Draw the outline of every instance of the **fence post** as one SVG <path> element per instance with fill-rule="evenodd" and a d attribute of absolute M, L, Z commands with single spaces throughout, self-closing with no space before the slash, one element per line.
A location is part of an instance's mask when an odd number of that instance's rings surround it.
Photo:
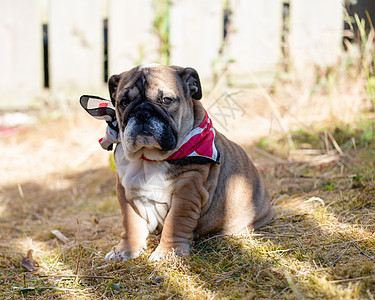
<path fill-rule="evenodd" d="M 36 97 L 40 95 L 43 84 L 42 59 L 42 27 L 38 0 L 31 0 L 27 1 L 21 0 L 2 0 L 0 3 L 0 39 L 1 43 L 0 52 L 0 108 L 6 109 L 19 108 L 26 108 L 31 105 L 35 104 Z"/>
<path fill-rule="evenodd" d="M 174 0 L 170 9 L 170 33 L 169 38 L 171 46 L 171 51 L 170 58 L 171 64 L 194 67 L 198 72 L 202 80 L 208 84 L 212 83 L 213 77 L 213 66 L 218 57 L 223 38 L 223 10 L 222 1 L 214 0 Z"/>
<path fill-rule="evenodd" d="M 157 50 L 158 48 L 158 40 L 156 35 L 153 31 L 154 10 L 153 5 L 153 0 L 139 0 L 135 1 L 129 0 L 109 0 L 108 27 L 108 41 L 109 76 L 126 71 L 139 64 L 157 62 L 159 58 Z"/>
<path fill-rule="evenodd" d="M 341 0 L 291 0 L 290 5 L 290 29 L 289 42 L 291 62 L 294 68 L 297 73 L 303 73 L 307 67 L 318 66 L 325 66 L 332 65 L 336 63 L 342 48 L 343 24 L 343 8 Z"/>
<path fill-rule="evenodd" d="M 260 83 L 272 83 L 279 68 L 281 57 L 282 10 L 282 0 L 255 0 L 251 1 L 247 0 L 235 0 L 231 2 L 232 17 L 231 15 L 231 26 L 228 38 L 228 60 L 235 60 L 231 66 L 230 81 L 235 84 L 241 86 L 251 86 Z M 258 82 L 253 82 L 255 77 Z"/>
<path fill-rule="evenodd" d="M 50 86 L 54 97 L 65 99 L 71 97 L 74 101 L 82 93 L 98 93 L 102 90 L 104 85 L 103 30 L 103 24 L 100 0 L 54 0 L 49 2 L 49 52 Z"/>

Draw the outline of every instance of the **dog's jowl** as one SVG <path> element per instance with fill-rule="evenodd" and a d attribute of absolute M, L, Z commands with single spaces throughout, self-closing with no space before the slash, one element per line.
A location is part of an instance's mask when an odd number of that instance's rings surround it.
<path fill-rule="evenodd" d="M 108 84 L 111 101 L 92 96 L 81 96 L 81 104 L 91 115 L 107 121 L 108 125 L 105 137 L 100 141 L 103 148 L 112 149 L 112 144 L 117 144 L 114 154 L 117 171 L 117 194 L 122 213 L 123 230 L 120 243 L 107 254 L 106 259 L 126 259 L 138 257 L 146 247 L 146 239 L 150 233 L 160 233 L 160 243 L 149 259 L 154 260 L 162 259 L 168 252 L 175 251 L 179 256 L 188 253 L 192 239 L 206 234 L 233 234 L 255 229 L 269 222 L 275 214 L 270 202 L 269 195 L 257 170 L 243 149 L 214 129 L 211 119 L 201 104 L 202 91 L 198 73 L 192 68 L 151 64 L 134 68 L 129 71 L 111 77 Z"/>

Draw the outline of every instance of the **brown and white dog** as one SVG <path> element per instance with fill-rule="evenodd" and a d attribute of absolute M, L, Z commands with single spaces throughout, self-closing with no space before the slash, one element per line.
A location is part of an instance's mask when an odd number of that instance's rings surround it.
<path fill-rule="evenodd" d="M 174 251 L 180 255 L 188 253 L 193 238 L 210 234 L 235 234 L 258 228 L 271 220 L 274 215 L 274 210 L 271 206 L 268 192 L 257 170 L 243 149 L 212 128 L 212 123 L 201 103 L 202 92 L 198 73 L 192 68 L 152 64 L 136 67 L 119 75 L 113 75 L 109 80 L 109 92 L 115 111 L 115 117 L 118 124 L 118 142 L 114 155 L 117 171 L 117 194 L 122 213 L 123 230 L 120 243 L 106 255 L 106 259 L 126 259 L 138 257 L 146 248 L 146 239 L 150 233 L 161 233 L 160 243 L 151 255 L 150 260 L 160 260 L 169 252 Z"/>

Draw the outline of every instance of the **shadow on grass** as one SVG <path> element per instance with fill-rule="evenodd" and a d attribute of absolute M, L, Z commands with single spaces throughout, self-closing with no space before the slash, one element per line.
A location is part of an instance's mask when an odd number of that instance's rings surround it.
<path fill-rule="evenodd" d="M 118 242 L 121 223 L 115 191 L 115 173 L 105 168 L 65 175 L 54 174 L 44 180 L 18 184 L 2 189 L 0 221 L 1 242 L 0 259 L 2 270 L 0 277 L 0 292 L 7 297 L 16 297 L 20 293 L 14 287 L 36 287 L 40 290 L 23 292 L 24 296 L 38 299 L 71 297 L 78 298 L 122 298 L 126 297 L 163 298 L 280 298 L 363 298 L 375 292 L 373 275 L 375 271 L 374 261 L 361 254 L 354 246 L 343 253 L 349 243 L 353 243 L 371 258 L 375 245 L 373 226 L 374 222 L 373 203 L 370 198 L 361 195 L 373 195 L 373 187 L 366 185 L 357 189 L 346 188 L 330 191 L 320 185 L 312 191 L 293 187 L 283 190 L 279 187 L 296 178 L 283 177 L 289 170 L 277 170 L 272 173 L 276 176 L 271 180 L 266 176 L 269 185 L 274 180 L 283 179 L 282 183 L 273 188 L 278 214 L 276 220 L 252 234 L 245 236 L 210 237 L 195 241 L 190 256 L 182 259 L 171 257 L 160 263 L 149 262 L 147 258 L 158 243 L 154 238 L 150 238 L 148 252 L 132 261 L 109 263 L 103 259 L 106 252 Z M 40 268 L 36 274 L 26 272 L 19 264 L 30 248 L 35 249 L 35 257 L 39 262 Z M 50 232 L 56 228 L 69 240 L 64 243 Z"/>
<path fill-rule="evenodd" d="M 172 283 L 174 293 L 182 297 L 191 296 L 205 297 L 252 298 L 262 299 L 276 298 L 299 298 L 304 297 L 325 299 L 350 297 L 359 299 L 368 294 L 375 292 L 373 285 L 374 281 L 371 277 L 375 269 L 374 262 L 359 253 L 355 248 L 349 250 L 342 260 L 333 265 L 348 243 L 356 242 L 364 251 L 371 251 L 371 246 L 357 239 L 353 240 L 353 236 L 341 236 L 342 231 L 335 228 L 326 228 L 320 225 L 320 221 L 312 215 L 279 207 L 279 213 L 281 217 L 272 224 L 248 236 L 235 236 L 213 237 L 202 240 L 196 241 L 190 256 L 181 262 L 171 261 L 166 262 L 163 268 L 159 268 L 156 276 L 165 277 L 169 288 Z M 352 282 L 333 282 L 337 279 L 367 277 L 363 280 L 358 281 L 354 280 L 355 288 L 351 287 Z M 371 232 L 365 232 L 367 239 L 371 238 Z M 352 229 L 354 235 L 359 233 Z"/>
<path fill-rule="evenodd" d="M 56 286 L 64 289 L 65 284 L 51 284 L 44 279 L 34 276 L 21 266 L 21 262 L 29 249 L 33 249 L 40 266 L 38 274 L 46 274 L 65 273 L 72 274 L 76 271 L 77 259 L 82 249 L 87 249 L 90 254 L 102 255 L 97 245 L 106 245 L 105 250 L 109 249 L 110 245 L 117 237 L 121 222 L 114 222 L 120 219 L 115 190 L 115 173 L 105 168 L 66 175 L 53 174 L 43 180 L 37 179 L 33 182 L 25 182 L 2 188 L 1 192 L 0 213 L 0 230 L 1 238 L 0 259 L 2 270 L 0 277 L 1 284 L 0 291 L 8 295 L 17 295 L 17 290 L 12 288 L 38 285 L 41 290 L 34 291 L 30 290 L 29 294 L 41 299 L 52 294 L 67 293 L 76 294 L 78 290 L 72 286 L 61 292 L 55 290 Z M 65 236 L 66 240 L 58 239 L 51 231 L 58 230 Z M 44 292 L 44 287 L 48 287 Z"/>

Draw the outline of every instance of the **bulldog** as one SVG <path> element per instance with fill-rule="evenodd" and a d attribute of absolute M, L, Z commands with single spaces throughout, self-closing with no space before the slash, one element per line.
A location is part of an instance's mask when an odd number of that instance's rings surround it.
<path fill-rule="evenodd" d="M 81 96 L 81 105 L 92 115 L 108 122 L 107 135 L 100 141 L 105 149 L 111 149 L 111 144 L 116 142 L 114 157 L 117 170 L 116 191 L 122 214 L 122 222 L 123 230 L 120 243 L 106 255 L 106 259 L 128 259 L 138 257 L 146 248 L 146 240 L 150 233 L 160 234 L 160 241 L 156 249 L 150 256 L 150 260 L 161 260 L 171 251 L 180 256 L 188 253 L 193 239 L 210 234 L 235 234 L 248 232 L 268 223 L 273 217 L 274 213 L 266 187 L 253 163 L 243 149 L 213 128 L 212 122 L 200 101 L 202 94 L 200 79 L 195 69 L 176 66 L 165 66 L 153 64 L 139 66 L 118 75 L 113 75 L 108 82 L 111 102 L 97 97 Z M 99 104 L 90 109 L 90 101 L 95 101 Z"/>

